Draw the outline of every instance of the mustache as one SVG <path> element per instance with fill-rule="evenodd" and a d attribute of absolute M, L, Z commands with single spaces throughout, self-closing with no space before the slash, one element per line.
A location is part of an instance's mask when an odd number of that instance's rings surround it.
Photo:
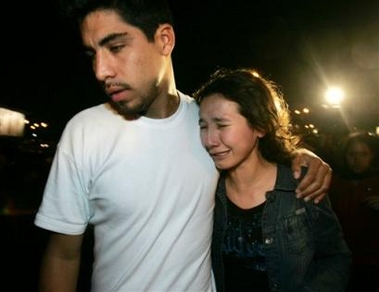
<path fill-rule="evenodd" d="M 124 90 L 129 90 L 133 88 L 127 83 L 123 82 L 111 82 L 103 81 L 105 82 L 101 82 L 101 86 L 103 89 L 103 90 L 107 91 L 111 89 Z"/>

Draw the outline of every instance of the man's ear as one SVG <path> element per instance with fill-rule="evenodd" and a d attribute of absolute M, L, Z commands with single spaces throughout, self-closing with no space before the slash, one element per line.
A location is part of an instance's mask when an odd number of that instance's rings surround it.
<path fill-rule="evenodd" d="M 175 44 L 175 33 L 173 27 L 169 24 L 161 24 L 157 30 L 156 37 L 156 43 L 160 45 L 162 50 L 162 54 L 166 56 L 170 55 L 174 48 Z"/>

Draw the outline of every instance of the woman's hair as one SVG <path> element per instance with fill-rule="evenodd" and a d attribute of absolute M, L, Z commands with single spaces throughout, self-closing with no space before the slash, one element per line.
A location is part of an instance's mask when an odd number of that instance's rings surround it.
<path fill-rule="evenodd" d="M 229 69 L 221 68 L 212 74 L 209 80 L 193 94 L 199 106 L 204 99 L 213 94 L 220 94 L 225 98 L 238 104 L 239 113 L 248 121 L 251 127 L 259 129 L 265 133 L 264 137 L 260 138 L 258 145 L 258 149 L 264 158 L 269 161 L 279 163 L 289 163 L 293 152 L 300 141 L 299 137 L 291 132 L 290 116 L 287 103 L 285 102 L 279 89 L 275 83 L 260 76 L 256 70 L 246 68 L 234 69 Z"/>
<path fill-rule="evenodd" d="M 155 33 L 159 25 L 166 23 L 173 25 L 173 17 L 167 1 L 163 0 L 60 0 L 60 6 L 59 6 L 61 14 L 70 19 L 80 26 L 84 18 L 90 13 L 99 10 L 112 10 L 119 14 L 122 19 L 127 23 L 140 29 L 145 34 L 149 41 L 153 41 Z"/>

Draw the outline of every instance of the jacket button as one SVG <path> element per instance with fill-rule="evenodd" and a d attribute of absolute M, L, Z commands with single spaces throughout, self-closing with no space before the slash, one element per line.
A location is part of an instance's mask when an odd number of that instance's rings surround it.
<path fill-rule="evenodd" d="M 269 237 L 265 239 L 265 244 L 272 244 L 273 242 L 273 238 L 271 237 Z"/>

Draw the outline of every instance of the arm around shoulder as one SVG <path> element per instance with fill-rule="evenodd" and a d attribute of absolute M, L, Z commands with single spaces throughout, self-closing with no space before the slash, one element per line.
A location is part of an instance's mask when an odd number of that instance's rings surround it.
<path fill-rule="evenodd" d="M 301 168 L 304 166 L 308 168 L 306 173 L 296 190 L 297 196 L 299 198 L 303 198 L 307 201 L 313 199 L 315 203 L 319 203 L 325 196 L 330 186 L 332 175 L 332 170 L 328 163 L 327 163 L 310 150 L 303 148 L 299 148 L 293 153 L 292 166 L 292 170 L 296 179 L 300 178 L 301 172 Z"/>

